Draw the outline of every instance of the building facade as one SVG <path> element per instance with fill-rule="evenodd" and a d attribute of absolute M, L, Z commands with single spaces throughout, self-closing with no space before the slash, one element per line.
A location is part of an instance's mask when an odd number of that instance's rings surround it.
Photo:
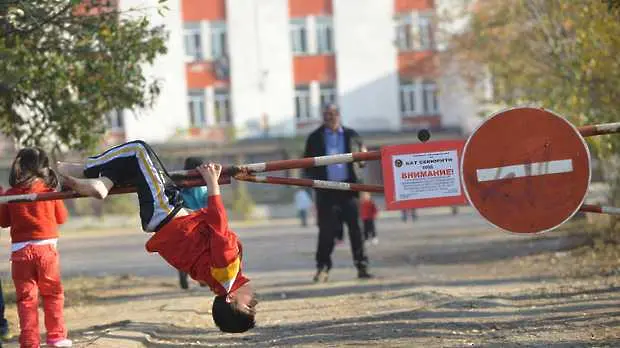
<path fill-rule="evenodd" d="M 164 81 L 164 89 L 155 108 L 140 115 L 127 111 L 111 115 L 108 142 L 137 139 L 160 143 L 175 141 L 196 141 L 223 142 L 235 139 L 270 137 L 289 137 L 308 133 L 321 123 L 321 107 L 330 102 L 339 103 L 344 124 L 362 131 L 381 131 L 400 132 L 418 128 L 467 128 L 466 119 L 476 112 L 473 100 L 466 101 L 467 88 L 449 90 L 456 85 L 453 72 L 447 77 L 440 65 L 436 31 L 437 2 L 430 0 L 168 0 L 169 9 L 164 17 L 153 15 L 157 24 L 165 24 L 170 36 L 167 53 L 149 71 Z M 121 9 L 135 7 L 150 2 L 145 0 L 120 0 Z"/>

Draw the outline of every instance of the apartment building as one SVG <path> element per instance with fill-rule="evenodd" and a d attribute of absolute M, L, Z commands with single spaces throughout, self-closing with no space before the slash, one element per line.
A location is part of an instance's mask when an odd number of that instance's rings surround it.
<path fill-rule="evenodd" d="M 463 120 L 475 114 L 475 106 L 464 87 L 457 91 L 454 76 L 445 76 L 439 61 L 436 33 L 436 2 L 432 0 L 169 0 L 166 16 L 153 15 L 156 24 L 165 24 L 170 36 L 167 53 L 149 71 L 164 81 L 163 93 L 154 109 L 140 112 L 122 111 L 109 115 L 110 131 L 107 138 L 110 143 L 140 138 L 151 142 L 192 141 L 224 142 L 228 140 L 267 137 L 287 137 L 306 134 L 321 123 L 320 108 L 328 102 L 337 102 L 340 106 L 344 123 L 361 131 L 399 132 L 424 127 L 439 128 L 463 128 Z M 136 7 L 156 0 L 120 0 L 121 9 Z"/>

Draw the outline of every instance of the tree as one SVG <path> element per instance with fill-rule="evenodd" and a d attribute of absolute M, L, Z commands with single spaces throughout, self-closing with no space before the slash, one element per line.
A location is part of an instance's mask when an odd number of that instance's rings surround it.
<path fill-rule="evenodd" d="M 469 19 L 469 25 L 465 31 L 452 37 L 450 54 L 458 60 L 468 78 L 475 80 L 491 76 L 493 88 L 493 102 L 506 105 L 535 104 L 554 110 L 568 118 L 574 125 L 595 124 L 620 121 L 620 110 L 617 103 L 620 97 L 620 7 L 615 0 L 478 0 Z M 595 154 L 604 159 L 607 164 L 616 162 L 620 148 L 620 135 L 587 138 Z M 606 173 L 612 185 L 612 203 L 620 206 L 620 179 L 617 166 L 608 166 Z"/>
<path fill-rule="evenodd" d="M 148 107 L 158 95 L 160 81 L 148 81 L 143 74 L 143 66 L 152 63 L 157 56 L 166 52 L 166 35 L 162 27 L 152 27 L 146 17 L 131 17 L 116 8 L 116 1 L 104 0 L 79 1 L 73 0 L 0 0 L 0 100 L 0 131 L 24 146 L 38 145 L 53 150 L 64 148 L 82 150 L 91 148 L 97 144 L 105 130 L 105 115 L 115 109 Z"/>

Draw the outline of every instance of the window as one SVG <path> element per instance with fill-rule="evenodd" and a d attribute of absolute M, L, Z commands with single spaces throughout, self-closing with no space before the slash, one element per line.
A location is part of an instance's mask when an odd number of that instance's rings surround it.
<path fill-rule="evenodd" d="M 433 48 L 432 19 L 430 15 L 420 15 L 418 24 L 419 26 L 419 30 L 420 50 L 428 50 Z"/>
<path fill-rule="evenodd" d="M 401 116 L 405 117 L 408 116 L 413 116 L 417 114 L 416 100 L 417 90 L 418 90 L 417 85 L 413 82 L 408 83 L 401 83 L 400 88 L 400 100 Z"/>
<path fill-rule="evenodd" d="M 423 105 L 423 112 L 426 114 L 435 114 L 439 112 L 438 100 L 436 83 L 431 81 L 425 81 L 423 84 L 422 91 L 423 99 L 422 97 Z"/>
<path fill-rule="evenodd" d="M 124 120 L 123 118 L 124 114 L 123 110 L 119 109 L 117 109 L 110 112 L 106 115 L 106 119 L 107 125 L 110 130 L 122 130 L 124 127 Z"/>
<path fill-rule="evenodd" d="M 331 85 L 324 85 L 320 86 L 320 106 L 321 110 L 326 106 L 329 104 L 337 102 L 336 97 L 336 89 Z"/>
<path fill-rule="evenodd" d="M 295 107 L 296 119 L 299 121 L 306 120 L 311 118 L 311 112 L 310 92 L 308 86 L 303 86 L 301 87 L 297 87 L 295 91 Z"/>
<path fill-rule="evenodd" d="M 211 58 L 216 59 L 227 56 L 227 32 L 225 23 L 221 22 L 213 22 L 210 27 L 211 43 Z"/>
<path fill-rule="evenodd" d="M 214 97 L 214 107 L 215 125 L 227 125 L 231 123 L 230 99 L 228 90 L 216 90 Z"/>
<path fill-rule="evenodd" d="M 187 57 L 191 57 L 194 61 L 203 59 L 201 38 L 200 23 L 186 23 L 184 26 L 184 41 L 185 53 Z"/>
<path fill-rule="evenodd" d="M 411 20 L 409 16 L 400 16 L 396 18 L 396 45 L 399 50 L 407 51 L 413 49 L 413 40 Z"/>
<path fill-rule="evenodd" d="M 431 14 L 424 13 L 418 15 L 415 25 L 414 24 L 413 18 L 410 13 L 396 17 L 396 45 L 400 51 L 410 51 L 415 49 L 424 50 L 429 50 L 434 48 L 432 17 Z"/>
<path fill-rule="evenodd" d="M 190 91 L 188 98 L 188 107 L 190 118 L 190 127 L 195 128 L 200 128 L 206 126 L 206 118 L 204 92 L 201 90 L 194 91 Z"/>
<path fill-rule="evenodd" d="M 305 19 L 296 19 L 290 21 L 290 31 L 292 47 L 293 54 L 307 54 L 307 32 L 306 28 Z"/>
<path fill-rule="evenodd" d="M 331 18 L 317 18 L 316 30 L 317 36 L 317 53 L 320 54 L 332 53 L 334 49 L 333 48 L 333 27 Z"/>

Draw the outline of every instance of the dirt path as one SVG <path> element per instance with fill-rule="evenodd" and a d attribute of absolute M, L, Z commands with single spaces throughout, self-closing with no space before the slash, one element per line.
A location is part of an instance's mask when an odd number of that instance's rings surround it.
<path fill-rule="evenodd" d="M 261 302 L 257 328 L 244 335 L 229 335 L 218 333 L 210 318 L 211 297 L 204 288 L 194 286 L 188 291 L 179 290 L 174 276 L 120 276 L 73 278 L 66 282 L 66 318 L 76 347 L 209 347 L 213 346 L 284 347 L 382 346 L 399 347 L 523 347 L 620 347 L 620 251 L 610 247 L 593 254 L 591 247 L 575 247 L 584 243 L 586 239 L 579 224 L 567 230 L 527 237 L 508 235 L 473 222 L 474 217 L 464 214 L 460 216 L 424 216 L 414 225 L 405 225 L 396 220 L 381 221 L 381 244 L 368 247 L 378 278 L 368 281 L 357 281 L 350 266 L 349 248 L 338 249 L 335 256 L 337 266 L 327 284 L 311 284 L 315 231 L 288 226 L 239 231 L 248 249 L 249 274 L 258 285 Z M 14 304 L 7 309 L 15 323 Z M 5 347 L 17 347 L 14 340 Z M 272 248 L 275 239 L 279 248 Z"/>

